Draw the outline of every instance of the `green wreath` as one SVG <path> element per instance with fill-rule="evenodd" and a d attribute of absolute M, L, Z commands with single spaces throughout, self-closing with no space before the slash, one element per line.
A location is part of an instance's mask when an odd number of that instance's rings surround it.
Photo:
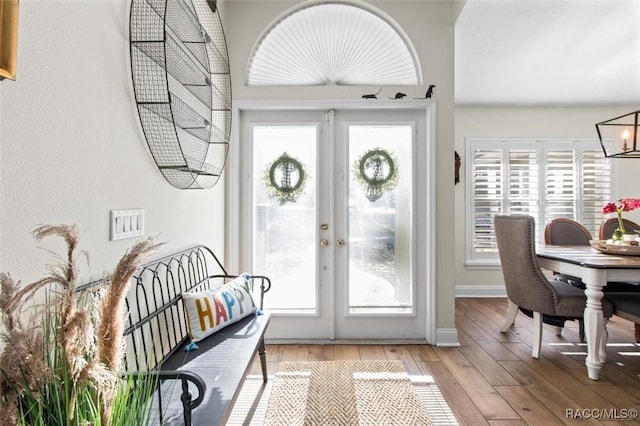
<path fill-rule="evenodd" d="M 359 159 L 358 157 L 353 166 L 356 182 L 364 188 L 366 198 L 373 202 L 378 199 L 387 191 L 392 189 L 397 185 L 398 181 L 397 158 L 386 150 L 378 147 L 365 152 Z"/>
<path fill-rule="evenodd" d="M 263 180 L 269 196 L 279 199 L 280 205 L 290 202 L 295 202 L 304 191 L 307 176 L 304 165 L 296 158 L 290 157 L 285 151 L 281 156 L 266 166 Z"/>

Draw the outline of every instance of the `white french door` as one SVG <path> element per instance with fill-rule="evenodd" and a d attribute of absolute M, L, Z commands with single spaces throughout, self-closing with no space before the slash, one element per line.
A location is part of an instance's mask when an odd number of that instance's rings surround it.
<path fill-rule="evenodd" d="M 273 284 L 264 304 L 273 314 L 268 337 L 278 340 L 424 339 L 427 333 L 427 293 L 423 258 L 426 245 L 416 237 L 418 229 L 425 230 L 425 215 L 417 213 L 425 204 L 421 193 L 427 174 L 417 159 L 424 157 L 424 148 L 417 142 L 425 140 L 426 122 L 424 110 L 271 110 L 243 111 L 241 115 L 239 160 L 240 174 L 239 190 L 240 264 L 243 269 L 271 277 Z"/>

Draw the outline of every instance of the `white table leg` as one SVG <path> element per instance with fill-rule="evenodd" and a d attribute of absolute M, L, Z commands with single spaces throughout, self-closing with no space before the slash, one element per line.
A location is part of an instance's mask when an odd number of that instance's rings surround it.
<path fill-rule="evenodd" d="M 601 269 L 595 269 L 587 268 L 583 277 L 583 281 L 586 285 L 585 293 L 587 297 L 587 302 L 584 314 L 584 322 L 588 353 L 586 360 L 586 364 L 588 372 L 588 377 L 593 380 L 598 380 L 599 372 L 601 368 L 601 363 L 605 361 L 604 356 L 600 359 L 604 352 L 601 345 L 602 341 L 603 315 L 601 302 L 604 295 L 602 289 L 606 282 L 606 271 Z"/>

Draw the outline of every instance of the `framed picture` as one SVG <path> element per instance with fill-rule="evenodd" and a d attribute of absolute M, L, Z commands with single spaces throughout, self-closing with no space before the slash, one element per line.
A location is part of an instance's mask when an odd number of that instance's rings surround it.
<path fill-rule="evenodd" d="M 18 19 L 18 4 L 19 0 L 0 0 L 0 79 L 9 78 L 15 81 L 16 75 L 17 51 Z"/>

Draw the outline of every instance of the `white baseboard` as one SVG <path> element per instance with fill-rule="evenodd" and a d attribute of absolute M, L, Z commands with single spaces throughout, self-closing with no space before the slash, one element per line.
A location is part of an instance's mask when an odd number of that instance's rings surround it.
<path fill-rule="evenodd" d="M 493 297 L 506 297 L 506 290 L 504 285 L 478 286 L 474 285 L 455 285 L 455 297 L 468 297 L 472 298 Z"/>
<path fill-rule="evenodd" d="M 456 347 L 460 346 L 458 339 L 458 334 L 456 328 L 438 328 L 436 331 L 436 346 L 449 347 Z"/>

